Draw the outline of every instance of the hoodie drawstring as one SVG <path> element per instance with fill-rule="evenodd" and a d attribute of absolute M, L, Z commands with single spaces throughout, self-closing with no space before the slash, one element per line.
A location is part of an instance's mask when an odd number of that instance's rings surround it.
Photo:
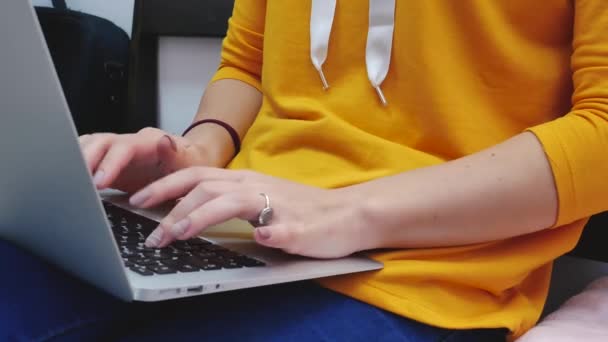
<path fill-rule="evenodd" d="M 323 72 L 322 67 L 326 60 L 327 56 L 330 35 L 335 14 L 336 0 L 313 0 L 312 4 L 310 28 L 311 44 L 311 56 L 312 62 L 319 74 L 325 90 L 329 89 L 329 85 Z"/>
<path fill-rule="evenodd" d="M 391 55 L 393 40 L 396 0 L 369 0 L 369 24 L 366 51 L 366 65 L 368 77 L 382 104 L 386 106 L 387 101 L 382 91 L 381 86 L 387 75 L 390 67 Z M 325 76 L 322 68 L 327 58 L 329 41 L 335 14 L 336 0 L 312 0 L 312 5 L 310 25 L 311 49 L 311 57 L 312 63 L 319 74 L 325 91 L 330 87 Z"/>

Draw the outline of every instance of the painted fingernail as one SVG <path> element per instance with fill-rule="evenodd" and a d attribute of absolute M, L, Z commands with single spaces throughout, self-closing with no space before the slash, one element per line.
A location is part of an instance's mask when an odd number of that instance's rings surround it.
<path fill-rule="evenodd" d="M 164 135 L 163 138 L 167 139 L 169 142 L 171 147 L 174 152 L 177 152 L 177 146 L 173 138 L 168 135 Z"/>
<path fill-rule="evenodd" d="M 151 196 L 151 192 L 147 189 L 143 189 L 135 194 L 129 199 L 129 203 L 134 206 L 140 206 L 144 204 Z"/>
<path fill-rule="evenodd" d="M 104 180 L 105 178 L 105 172 L 102 170 L 98 170 L 95 174 L 93 180 L 93 181 L 96 186 L 100 186 Z"/>
<path fill-rule="evenodd" d="M 162 239 L 163 235 L 163 231 L 161 227 L 157 227 L 148 237 L 145 242 L 146 247 L 151 248 L 157 247 L 160 243 Z"/>
<path fill-rule="evenodd" d="M 271 235 L 271 233 L 269 229 L 262 227 L 256 229 L 261 239 L 266 240 L 270 239 Z"/>
<path fill-rule="evenodd" d="M 174 237 L 178 238 L 184 235 L 191 223 L 191 220 L 188 218 L 186 218 L 181 220 L 172 226 L 171 231 Z"/>

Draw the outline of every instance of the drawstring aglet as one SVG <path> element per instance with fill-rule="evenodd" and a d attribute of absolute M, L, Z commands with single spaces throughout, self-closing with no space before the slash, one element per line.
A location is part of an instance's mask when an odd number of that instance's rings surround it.
<path fill-rule="evenodd" d="M 387 106 L 388 104 L 386 99 L 380 87 L 381 86 L 375 86 L 374 88 L 376 91 L 378 95 L 383 106 Z"/>
<path fill-rule="evenodd" d="M 324 74 L 322 69 L 320 68 L 319 67 L 318 72 L 319 73 L 323 86 L 323 88 L 325 91 L 329 89 L 329 85 Z"/>

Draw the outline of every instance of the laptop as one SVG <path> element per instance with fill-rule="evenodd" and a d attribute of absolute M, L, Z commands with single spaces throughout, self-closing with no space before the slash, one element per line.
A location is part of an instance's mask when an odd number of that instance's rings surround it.
<path fill-rule="evenodd" d="M 246 236 L 235 234 L 217 234 L 210 237 L 175 243 L 163 250 L 147 249 L 142 243 L 158 222 L 129 210 L 119 202 L 104 202 L 95 188 L 81 153 L 75 128 L 40 27 L 30 0 L 2 0 L 0 7 L 0 238 L 12 242 L 77 277 L 125 301 L 158 301 L 280 283 L 379 269 L 381 264 L 361 255 L 331 260 L 318 260 L 288 255 L 256 244 Z"/>

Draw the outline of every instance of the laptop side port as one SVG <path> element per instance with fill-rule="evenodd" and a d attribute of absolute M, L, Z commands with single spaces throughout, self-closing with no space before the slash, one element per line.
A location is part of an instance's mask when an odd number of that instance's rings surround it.
<path fill-rule="evenodd" d="M 203 292 L 204 287 L 202 285 L 200 286 L 191 287 L 187 288 L 187 293 L 199 293 Z"/>

